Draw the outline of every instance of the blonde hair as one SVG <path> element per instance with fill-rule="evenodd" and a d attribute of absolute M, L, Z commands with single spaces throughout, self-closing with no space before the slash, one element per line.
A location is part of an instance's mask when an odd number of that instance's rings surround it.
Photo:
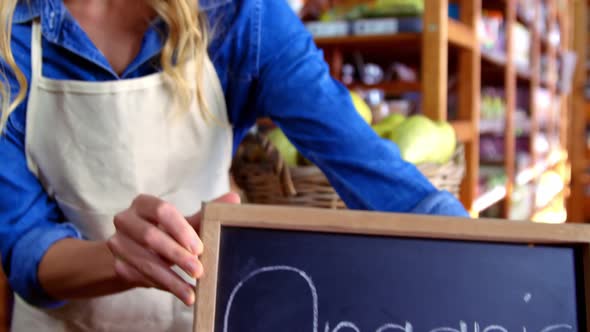
<path fill-rule="evenodd" d="M 160 61 L 164 74 L 170 78 L 169 82 L 181 106 L 187 107 L 195 96 L 204 116 L 209 114 L 203 89 L 193 89 L 195 83 L 199 86 L 204 77 L 205 65 L 208 44 L 207 23 L 206 17 L 200 12 L 198 2 L 194 0 L 175 0 L 171 1 L 155 0 L 146 0 L 167 26 L 168 30 L 167 38 L 162 50 Z M 0 72 L 0 134 L 5 128 L 8 118 L 18 105 L 24 101 L 28 85 L 26 78 L 15 62 L 10 46 L 12 19 L 18 0 L 0 0 L 0 58 L 4 61 L 15 76 L 19 87 L 10 87 L 5 73 Z M 190 60 L 194 60 L 194 73 L 196 80 L 188 79 L 186 74 L 187 66 Z M 18 88 L 16 96 L 12 97 L 10 92 Z"/>
<path fill-rule="evenodd" d="M 17 66 L 11 51 L 10 42 L 13 12 L 18 0 L 2 0 L 0 3 L 0 59 L 6 63 L 17 79 L 18 87 L 18 92 L 15 98 L 11 102 L 11 87 L 9 84 L 5 73 L 0 71 L 0 135 L 6 125 L 9 116 L 20 103 L 24 100 L 27 88 L 27 82 L 25 77 L 21 70 Z"/>

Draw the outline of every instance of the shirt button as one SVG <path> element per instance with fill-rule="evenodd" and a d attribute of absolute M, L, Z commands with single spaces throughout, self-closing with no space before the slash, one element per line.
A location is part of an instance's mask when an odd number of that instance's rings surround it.
<path fill-rule="evenodd" d="M 50 19 L 49 25 L 52 30 L 54 28 L 54 24 L 55 12 L 53 11 L 51 11 L 49 15 Z"/>

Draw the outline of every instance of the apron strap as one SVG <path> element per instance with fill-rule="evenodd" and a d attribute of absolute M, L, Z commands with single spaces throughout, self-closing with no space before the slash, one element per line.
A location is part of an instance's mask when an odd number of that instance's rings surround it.
<path fill-rule="evenodd" d="M 35 20 L 32 26 L 31 51 L 31 61 L 32 79 L 42 78 L 42 38 L 41 25 L 39 21 Z"/>

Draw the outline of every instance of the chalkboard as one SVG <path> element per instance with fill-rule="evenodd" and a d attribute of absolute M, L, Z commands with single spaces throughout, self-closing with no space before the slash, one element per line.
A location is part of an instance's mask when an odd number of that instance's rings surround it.
<path fill-rule="evenodd" d="M 474 241 L 469 229 L 465 229 L 464 239 L 433 230 L 427 232 L 416 230 L 416 234 L 424 233 L 425 237 L 413 236 L 399 227 L 400 219 L 422 218 L 402 216 L 381 216 L 379 221 L 367 222 L 366 232 L 345 220 L 341 220 L 342 228 L 349 224 L 349 232 L 328 226 L 339 221 L 336 215 L 313 210 L 307 213 L 319 214 L 316 224 L 305 212 L 300 216 L 302 225 L 290 228 L 281 219 L 298 219 L 301 210 L 267 210 L 269 222 L 260 222 L 265 210 L 258 210 L 253 218 L 254 223 L 236 221 L 235 215 L 224 223 L 218 215 L 213 219 L 218 220 L 217 239 L 210 244 L 215 246 L 215 280 L 213 309 L 207 311 L 214 325 L 213 332 L 265 332 L 288 331 L 323 332 L 386 332 L 390 331 L 413 332 L 547 332 L 586 331 L 585 244 L 554 241 L 548 244 L 515 243 L 513 236 L 507 236 L 504 242 L 496 240 Z M 376 224 L 386 228 L 387 219 L 393 222 L 388 235 L 381 235 L 369 226 Z M 438 224 L 454 227 L 467 221 L 437 220 Z M 511 227 L 505 223 L 492 222 L 484 225 L 494 227 Z M 251 209 L 238 208 L 245 221 Z M 532 225 L 531 232 L 540 237 L 537 225 Z M 348 220 L 363 220 L 358 213 L 355 218 L 348 215 Z M 400 235 L 392 235 L 391 228 L 397 228 Z M 424 223 L 430 226 L 433 220 L 425 218 Z M 555 227 L 540 230 L 564 231 Z M 522 232 L 520 223 L 513 231 Z M 198 297 L 204 295 L 199 285 Z M 587 234 L 587 228 L 580 228 L 583 234 Z"/>

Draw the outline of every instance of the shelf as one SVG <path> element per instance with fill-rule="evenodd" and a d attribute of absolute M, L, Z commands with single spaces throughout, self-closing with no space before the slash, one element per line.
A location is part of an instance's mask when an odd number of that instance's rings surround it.
<path fill-rule="evenodd" d="M 499 53 L 495 53 L 483 51 L 481 54 L 483 64 L 491 65 L 494 69 L 498 71 L 500 75 L 502 80 L 504 79 L 504 71 L 507 64 L 507 59 L 505 54 Z M 531 78 L 531 70 L 523 68 L 518 68 L 518 66 L 515 66 L 516 75 L 518 79 L 524 82 L 530 82 Z M 481 67 L 485 69 L 490 69 L 483 66 Z"/>
<path fill-rule="evenodd" d="M 483 86 L 504 87 L 507 103 L 511 108 L 508 112 L 515 113 L 519 109 L 512 109 L 513 105 L 521 106 L 525 99 L 530 103 L 529 110 L 532 134 L 535 134 L 542 121 L 541 114 L 543 105 L 532 99 L 540 89 L 546 89 L 552 99 L 564 93 L 560 89 L 560 82 L 557 75 L 542 75 L 550 79 L 541 78 L 542 57 L 547 57 L 549 67 L 556 71 L 553 56 L 559 57 L 565 55 L 566 47 L 558 44 L 553 33 L 540 33 L 541 20 L 547 21 L 548 31 L 552 32 L 558 27 L 553 23 L 557 8 L 553 0 L 548 9 L 552 12 L 547 16 L 541 15 L 538 7 L 542 5 L 536 1 L 528 7 L 517 7 L 516 1 L 508 0 L 484 1 L 482 6 L 503 12 L 507 23 L 515 22 L 530 32 L 531 43 L 528 67 L 517 65 L 511 55 L 501 51 L 492 53 L 481 50 Z M 535 163 L 530 162 L 523 171 L 520 166 L 514 173 L 515 160 L 520 160 L 518 153 L 521 147 L 518 140 L 516 144 L 504 141 L 505 145 L 506 160 L 497 166 L 504 168 L 514 182 L 514 186 L 506 185 L 507 194 L 505 199 L 504 214 L 511 210 L 513 193 L 518 194 L 513 188 L 529 185 L 532 189 L 545 182 L 545 173 L 553 170 L 562 177 L 568 169 L 568 153 L 556 143 L 551 147 L 555 150 L 532 156 Z M 554 180 L 555 185 L 542 186 L 543 192 L 536 192 L 538 206 L 548 202 L 549 207 L 540 209 L 532 208 L 526 211 L 527 219 L 534 216 L 549 220 L 565 220 L 563 199 L 569 194 L 565 182 L 570 180 L 563 178 L 561 186 L 557 178 L 547 177 L 548 181 Z M 569 122 L 565 114 L 566 110 L 561 106 L 552 108 L 548 121 L 549 133 L 563 135 L 563 126 L 558 126 L 563 121 Z M 567 29 L 570 21 L 564 16 L 559 28 L 563 36 L 573 34 Z M 506 38 L 520 37 L 518 32 L 505 34 Z M 485 193 L 482 198 L 490 197 L 491 193 Z M 532 145 L 528 152 L 534 154 Z M 507 45 L 515 41 L 507 40 Z M 590 172 L 587 180 L 590 185 Z M 507 90 L 517 88 L 516 92 Z M 517 90 L 526 87 L 522 92 Z M 521 123 L 515 121 L 514 126 Z M 516 76 L 516 86 L 513 85 Z"/>
<path fill-rule="evenodd" d="M 473 207 L 474 211 L 480 213 L 486 210 L 501 201 L 506 197 L 507 191 L 505 186 L 498 186 L 486 192 L 475 200 Z"/>
<path fill-rule="evenodd" d="M 486 52 L 482 52 L 481 56 L 483 63 L 489 65 L 499 72 L 499 74 L 503 80 L 504 71 L 507 63 L 506 56 L 503 54 Z M 524 68 L 516 66 L 515 65 L 515 69 L 517 77 L 521 82 L 530 83 L 532 78 L 532 74 L 529 68 Z M 539 84 L 541 88 L 552 89 L 556 89 L 557 85 L 555 81 L 551 81 L 546 79 L 541 79 Z M 488 67 L 483 69 L 489 69 Z"/>
<path fill-rule="evenodd" d="M 352 48 L 361 48 L 382 47 L 386 44 L 395 45 L 399 47 L 405 46 L 409 46 L 413 48 L 419 48 L 421 43 L 421 33 L 397 33 L 399 34 L 381 35 L 359 36 L 345 36 L 339 37 L 319 38 L 315 39 L 317 46 L 321 48 L 331 47 Z"/>
<path fill-rule="evenodd" d="M 366 90 L 371 89 L 376 89 L 383 90 L 386 94 L 391 95 L 398 95 L 411 92 L 421 92 L 421 84 L 418 82 L 411 82 L 395 81 L 397 82 L 378 83 L 380 84 L 370 85 L 355 83 L 348 85 L 347 84 L 347 88 L 352 89 Z"/>
<path fill-rule="evenodd" d="M 505 86 L 505 77 L 506 59 L 506 55 L 498 52 L 494 52 L 486 51 L 482 50 L 481 55 L 481 75 L 482 85 Z"/>
<path fill-rule="evenodd" d="M 456 45 L 470 50 L 474 49 L 479 46 L 478 40 L 476 37 L 475 31 L 464 24 L 458 21 L 449 18 L 448 25 L 448 34 L 449 42 Z"/>
<path fill-rule="evenodd" d="M 337 47 L 345 49 L 376 48 L 381 48 L 387 44 L 396 46 L 395 51 L 403 47 L 410 47 L 414 50 L 420 50 L 422 41 L 422 32 L 401 32 L 394 34 L 372 35 L 354 35 L 334 37 L 324 37 L 316 38 L 315 41 L 318 47 L 322 48 Z M 472 49 L 479 46 L 476 36 L 475 31 L 459 21 L 453 19 L 449 19 L 448 24 L 448 40 L 450 44 L 463 48 Z"/>
<path fill-rule="evenodd" d="M 465 121 L 459 121 L 451 121 L 451 124 L 455 131 L 458 141 L 463 143 L 473 141 L 476 135 L 473 125 L 470 121 L 463 120 Z"/>
<path fill-rule="evenodd" d="M 479 163 L 482 166 L 505 167 L 505 160 L 501 159 L 503 160 L 497 159 L 499 160 L 495 160 L 487 159 L 489 160 L 481 159 L 480 158 Z"/>
<path fill-rule="evenodd" d="M 481 54 L 482 60 L 499 68 L 504 69 L 507 63 L 506 55 L 502 53 L 486 51 L 482 51 Z"/>
<path fill-rule="evenodd" d="M 330 66 L 330 73 L 337 78 L 341 78 L 343 65 L 355 62 L 354 55 L 362 54 L 365 61 L 387 66 L 393 62 L 403 63 L 419 70 L 420 82 L 407 84 L 396 82 L 371 86 L 355 84 L 347 87 L 365 89 L 378 88 L 392 95 L 407 92 L 421 92 L 423 109 L 431 118 L 442 119 L 449 119 L 447 111 L 449 87 L 455 88 L 455 73 L 461 83 L 457 95 L 461 121 L 450 122 L 456 133 L 458 141 L 472 143 L 466 145 L 465 177 L 460 196 L 461 202 L 470 210 L 476 195 L 477 175 L 477 157 L 478 138 L 476 116 L 478 111 L 480 82 L 479 63 L 477 28 L 469 23 L 474 22 L 479 18 L 479 8 L 462 11 L 462 19 L 465 23 L 440 14 L 446 12 L 446 3 L 434 1 L 425 7 L 422 24 L 413 19 L 414 26 L 398 26 L 399 33 L 368 35 L 352 35 L 332 37 L 315 37 L 315 44 L 324 51 L 326 61 Z M 471 50 L 475 52 L 460 52 L 465 49 Z M 348 30 L 342 29 L 344 33 L 351 30 L 349 23 Z M 352 29 L 360 27 L 356 25 Z"/>

